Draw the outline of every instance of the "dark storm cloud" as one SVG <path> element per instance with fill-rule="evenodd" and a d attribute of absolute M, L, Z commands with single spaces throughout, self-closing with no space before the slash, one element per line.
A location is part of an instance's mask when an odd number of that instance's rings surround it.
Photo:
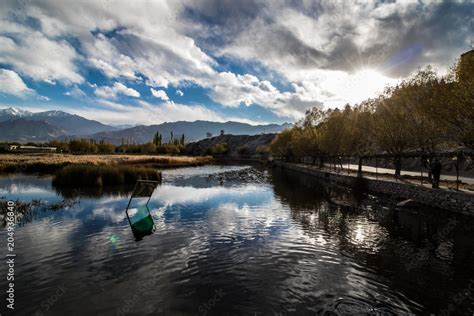
<path fill-rule="evenodd" d="M 189 6 L 184 16 L 209 31 L 193 35 L 203 47 L 211 47 L 214 52 L 216 47 L 231 45 L 238 38 L 244 38 L 234 46 L 248 45 L 254 53 L 253 59 L 265 60 L 277 66 L 280 59 L 282 66 L 291 62 L 295 68 L 317 67 L 325 69 L 352 71 L 364 66 L 375 67 L 385 70 L 387 74 L 397 77 L 408 75 L 418 67 L 429 63 L 448 67 L 460 53 L 469 48 L 467 44 L 473 32 L 474 1 L 455 2 L 451 1 L 410 4 L 407 0 L 392 4 L 388 2 L 355 4 L 333 1 L 312 2 L 308 5 L 305 1 L 299 2 L 274 1 L 266 2 L 253 0 L 243 1 L 230 1 L 202 0 Z M 321 48 L 302 40 L 302 36 L 308 38 L 314 35 L 310 33 L 295 35 L 295 30 L 281 23 L 289 11 L 297 13 L 313 22 L 320 27 L 317 23 L 326 19 L 330 23 L 334 23 L 334 30 L 323 33 L 330 45 Z M 361 31 L 364 23 L 371 27 L 367 41 L 360 43 Z M 295 22 L 295 28 L 302 26 Z"/>
<path fill-rule="evenodd" d="M 193 36 L 198 39 L 207 46 L 214 46 L 226 44 L 233 39 L 235 35 L 241 32 L 243 27 L 258 17 L 265 16 L 265 5 L 262 1 L 254 0 L 243 0 L 239 1 L 229 0 L 196 0 L 185 5 L 185 8 L 181 14 L 183 18 L 192 21 L 193 23 L 201 26 Z"/>
<path fill-rule="evenodd" d="M 281 56 L 289 57 L 293 62 L 303 67 L 319 67 L 325 63 L 328 58 L 324 53 L 311 46 L 306 44 L 288 30 L 284 28 L 276 26 L 271 33 L 265 36 L 265 45 L 258 46 L 256 49 L 260 51 L 261 54 L 278 57 Z"/>
<path fill-rule="evenodd" d="M 411 27 L 403 29 L 403 16 L 397 16 L 397 25 L 391 25 L 391 29 L 394 33 L 398 29 L 403 31 L 398 41 L 391 44 L 391 55 L 387 61 L 387 67 L 393 66 L 390 70 L 393 74 L 402 76 L 405 75 L 421 64 L 435 64 L 449 66 L 458 58 L 460 53 L 469 49 L 468 43 L 470 39 L 473 39 L 474 27 L 474 2 L 468 1 L 461 3 L 456 3 L 451 1 L 442 3 L 434 7 L 432 13 L 421 17 L 417 16 L 413 17 L 415 21 Z M 407 56 L 405 61 L 394 66 L 390 64 L 390 60 L 404 54 Z M 410 50 L 414 57 L 410 56 Z"/>
<path fill-rule="evenodd" d="M 391 1 L 301 0 L 189 0 L 136 2 L 116 0 L 98 1 L 91 0 L 79 1 L 73 6 L 69 3 L 54 0 L 14 1 L 2 1 L 0 13 L 0 62 L 3 66 L 4 80 L 17 89 L 6 93 L 13 94 L 34 89 L 27 87 L 32 82 L 49 84 L 40 88 L 55 95 L 73 96 L 71 86 L 111 110 L 93 114 L 123 122 L 118 113 L 124 109 L 132 113 L 140 107 L 136 120 L 149 121 L 155 118 L 173 120 L 184 116 L 196 119 L 207 117 L 222 120 L 225 116 L 212 110 L 226 107 L 239 108 L 244 104 L 250 106 L 244 111 L 254 114 L 252 105 L 258 105 L 273 115 L 300 119 L 307 108 L 316 105 L 334 107 L 376 96 L 387 85 L 395 84 L 398 79 L 429 63 L 436 69 L 449 67 L 457 56 L 468 49 L 473 27 L 474 2 L 410 0 Z M 187 103 L 204 102 L 203 107 L 169 102 L 156 108 L 146 101 L 161 90 L 165 91 L 172 102 L 175 89 L 182 89 L 185 96 L 178 101 Z M 136 99 L 129 108 L 127 96 Z"/>

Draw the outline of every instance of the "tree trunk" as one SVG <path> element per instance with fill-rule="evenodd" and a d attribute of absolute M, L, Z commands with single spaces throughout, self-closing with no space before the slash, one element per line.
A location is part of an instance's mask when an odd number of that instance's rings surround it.
<path fill-rule="evenodd" d="M 401 169 L 402 165 L 401 158 L 402 157 L 398 156 L 395 159 L 395 176 L 396 178 L 400 178 L 401 173 Z"/>
<path fill-rule="evenodd" d="M 320 156 L 319 159 L 319 168 L 323 168 L 324 166 L 324 158 Z"/>
<path fill-rule="evenodd" d="M 361 157 L 359 157 L 358 164 L 358 171 L 357 175 L 358 177 L 362 177 L 362 168 L 363 158 Z"/>
<path fill-rule="evenodd" d="M 432 183 L 433 182 L 432 169 L 433 158 L 430 157 L 428 160 L 428 166 L 427 164 L 428 174 L 428 178 L 430 183 Z"/>

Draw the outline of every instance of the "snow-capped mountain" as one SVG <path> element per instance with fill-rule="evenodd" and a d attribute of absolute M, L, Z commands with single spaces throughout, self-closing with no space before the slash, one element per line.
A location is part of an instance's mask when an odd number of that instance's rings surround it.
<path fill-rule="evenodd" d="M 64 135 L 62 136 L 79 135 L 89 135 L 105 131 L 115 131 L 117 128 L 92 120 L 87 119 L 77 115 L 71 114 L 58 110 L 39 112 L 35 113 L 11 107 L 6 109 L 0 109 L 0 122 L 5 122 L 21 118 L 28 121 L 45 122 L 61 131 Z M 22 122 L 22 124 L 27 124 L 27 122 Z M 55 135 L 59 133 L 56 132 Z"/>
<path fill-rule="evenodd" d="M 30 117 L 33 113 L 28 111 L 16 108 L 11 107 L 4 109 L 0 109 L 0 122 L 8 120 L 14 118 L 19 118 Z"/>
<path fill-rule="evenodd" d="M 172 133 L 177 137 L 184 134 L 188 141 L 195 141 L 206 138 L 208 134 L 219 135 L 223 130 L 226 134 L 241 135 L 253 135 L 269 133 L 278 133 L 292 124 L 283 124 L 251 125 L 232 121 L 226 122 L 197 121 L 191 122 L 181 121 L 164 123 L 150 126 L 140 125 L 122 129 L 107 125 L 72 114 L 57 110 L 34 113 L 14 108 L 0 109 L 0 141 L 44 141 L 49 139 L 69 137 L 74 138 L 86 137 L 118 144 L 124 141 L 135 143 L 145 143 L 151 141 L 157 131 L 163 136 L 163 141 L 168 141 Z"/>

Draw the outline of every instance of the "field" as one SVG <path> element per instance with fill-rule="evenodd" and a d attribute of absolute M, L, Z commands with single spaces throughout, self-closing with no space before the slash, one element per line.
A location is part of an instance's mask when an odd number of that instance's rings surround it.
<path fill-rule="evenodd" d="M 140 155 L 84 155 L 62 154 L 0 154 L 0 172 L 43 172 L 54 171 L 68 165 L 76 164 L 85 165 L 83 164 L 98 165 L 144 165 L 156 168 L 166 168 L 190 166 L 194 166 L 206 164 L 212 162 L 212 157 L 198 157 L 176 156 Z"/>

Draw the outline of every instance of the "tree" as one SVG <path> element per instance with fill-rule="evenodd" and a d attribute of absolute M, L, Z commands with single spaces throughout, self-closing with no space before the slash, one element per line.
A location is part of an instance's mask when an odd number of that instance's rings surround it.
<path fill-rule="evenodd" d="M 169 144 L 165 146 L 165 150 L 166 154 L 175 155 L 179 154 L 180 152 L 180 150 L 178 146 L 170 144 Z"/>
<path fill-rule="evenodd" d="M 226 143 L 215 143 L 210 149 L 210 153 L 214 155 L 221 155 L 227 153 L 228 149 L 228 148 Z"/>
<path fill-rule="evenodd" d="M 148 142 L 150 143 L 143 144 L 141 147 L 141 152 L 144 153 L 155 153 L 157 148 L 157 146 L 152 142 Z"/>
<path fill-rule="evenodd" d="M 374 152 L 375 146 L 374 138 L 372 133 L 373 131 L 373 114 L 375 107 L 375 103 L 373 99 L 369 99 L 351 108 L 345 108 L 345 121 L 346 128 L 342 146 L 344 154 L 358 156 L 358 175 L 362 176 L 362 167 L 364 156 L 368 155 Z"/>
<path fill-rule="evenodd" d="M 319 125 L 319 128 L 322 134 L 320 140 L 321 149 L 325 152 L 331 155 L 339 155 L 344 153 L 344 146 L 345 138 L 347 134 L 347 127 L 346 123 L 348 114 L 347 112 L 350 111 L 350 107 L 346 106 L 345 110 L 342 112 L 338 109 L 329 112 L 329 115 L 327 120 Z"/>
<path fill-rule="evenodd" d="M 437 101 L 434 97 L 434 91 L 439 83 L 435 72 L 429 66 L 426 69 L 418 71 L 418 73 L 411 78 L 403 81 L 392 90 L 392 97 L 399 101 L 397 106 L 407 113 L 405 127 L 406 129 L 410 130 L 414 143 L 413 145 L 420 149 L 424 153 L 433 153 L 441 142 L 443 137 L 443 133 L 433 112 Z"/>
<path fill-rule="evenodd" d="M 410 114 L 404 108 L 399 106 L 400 102 L 399 98 L 397 94 L 392 94 L 393 89 L 389 88 L 377 101 L 376 99 L 377 105 L 374 115 L 373 126 L 373 136 L 379 148 L 380 149 L 390 154 L 394 155 L 395 163 L 395 176 L 399 177 L 401 173 L 401 154 L 413 145 L 413 136 L 411 130 L 407 128 L 406 123 Z"/>
<path fill-rule="evenodd" d="M 115 147 L 113 144 L 110 144 L 108 143 L 103 142 L 97 145 L 97 149 L 99 153 L 108 154 L 114 153 L 116 148 Z"/>
<path fill-rule="evenodd" d="M 375 99 L 369 99 L 357 105 L 352 106 L 348 105 L 343 109 L 329 110 L 325 111 L 317 107 L 308 110 L 304 118 L 297 123 L 292 129 L 283 131 L 271 142 L 270 149 L 273 154 L 284 156 L 287 160 L 295 158 L 300 159 L 310 157 L 320 157 L 320 164 L 323 165 L 325 156 L 357 155 L 359 159 L 359 174 L 361 174 L 363 158 L 378 152 L 384 152 L 393 155 L 395 164 L 395 176 L 401 176 L 402 155 L 408 150 L 420 150 L 422 157 L 428 157 L 438 149 L 460 145 L 474 149 L 474 66 L 474 50 L 462 55 L 449 75 L 441 79 L 429 66 L 413 76 L 386 90 Z"/>
<path fill-rule="evenodd" d="M 269 152 L 270 154 L 270 150 L 269 146 L 263 145 L 258 145 L 256 149 L 256 153 L 263 156 L 268 156 Z"/>
<path fill-rule="evenodd" d="M 57 151 L 60 152 L 68 152 L 69 150 L 69 144 L 65 141 L 60 141 L 52 140 L 54 141 L 50 141 L 48 144 L 49 147 L 56 147 Z"/>
<path fill-rule="evenodd" d="M 69 148 L 71 152 L 80 153 L 96 153 L 98 150 L 97 146 L 90 141 L 84 140 L 86 139 L 83 139 L 79 140 L 71 140 L 69 144 Z"/>
<path fill-rule="evenodd" d="M 474 67 L 474 53 L 472 51 L 463 55 L 452 70 L 451 75 L 439 81 L 433 92 L 433 99 L 438 101 L 433 104 L 433 110 L 430 114 L 432 119 L 436 121 L 439 127 L 443 129 L 448 139 L 452 140 L 457 144 L 465 146 L 474 150 L 474 112 L 474 75 L 472 75 Z"/>
<path fill-rule="evenodd" d="M 153 139 L 153 144 L 155 144 L 157 146 L 161 146 L 162 144 L 162 138 L 161 134 L 157 131 L 154 136 Z"/>
<path fill-rule="evenodd" d="M 474 83 L 474 73 L 473 69 L 474 65 L 474 50 L 471 49 L 470 51 L 462 55 L 453 68 L 456 81 L 463 83 Z"/>
<path fill-rule="evenodd" d="M 314 165 L 316 157 L 320 157 L 320 166 L 322 167 L 324 163 L 323 153 L 321 146 L 321 139 L 322 135 L 320 125 L 328 119 L 329 113 L 328 111 L 324 111 L 318 107 L 314 107 L 306 111 L 305 117 L 296 124 L 295 128 L 300 128 L 296 135 L 294 135 L 297 140 L 297 144 L 294 149 L 296 153 L 296 155 L 301 156 L 304 151 L 304 156 L 308 156 L 312 158 L 312 162 Z"/>
<path fill-rule="evenodd" d="M 291 129 L 286 129 L 277 135 L 270 145 L 271 152 L 279 156 L 283 156 L 286 160 L 289 160 L 293 155 L 293 135 L 294 131 Z"/>
<path fill-rule="evenodd" d="M 240 146 L 237 150 L 238 154 L 241 156 L 249 156 L 251 154 L 251 150 L 250 149 L 247 145 L 242 145 L 244 146 Z"/>

